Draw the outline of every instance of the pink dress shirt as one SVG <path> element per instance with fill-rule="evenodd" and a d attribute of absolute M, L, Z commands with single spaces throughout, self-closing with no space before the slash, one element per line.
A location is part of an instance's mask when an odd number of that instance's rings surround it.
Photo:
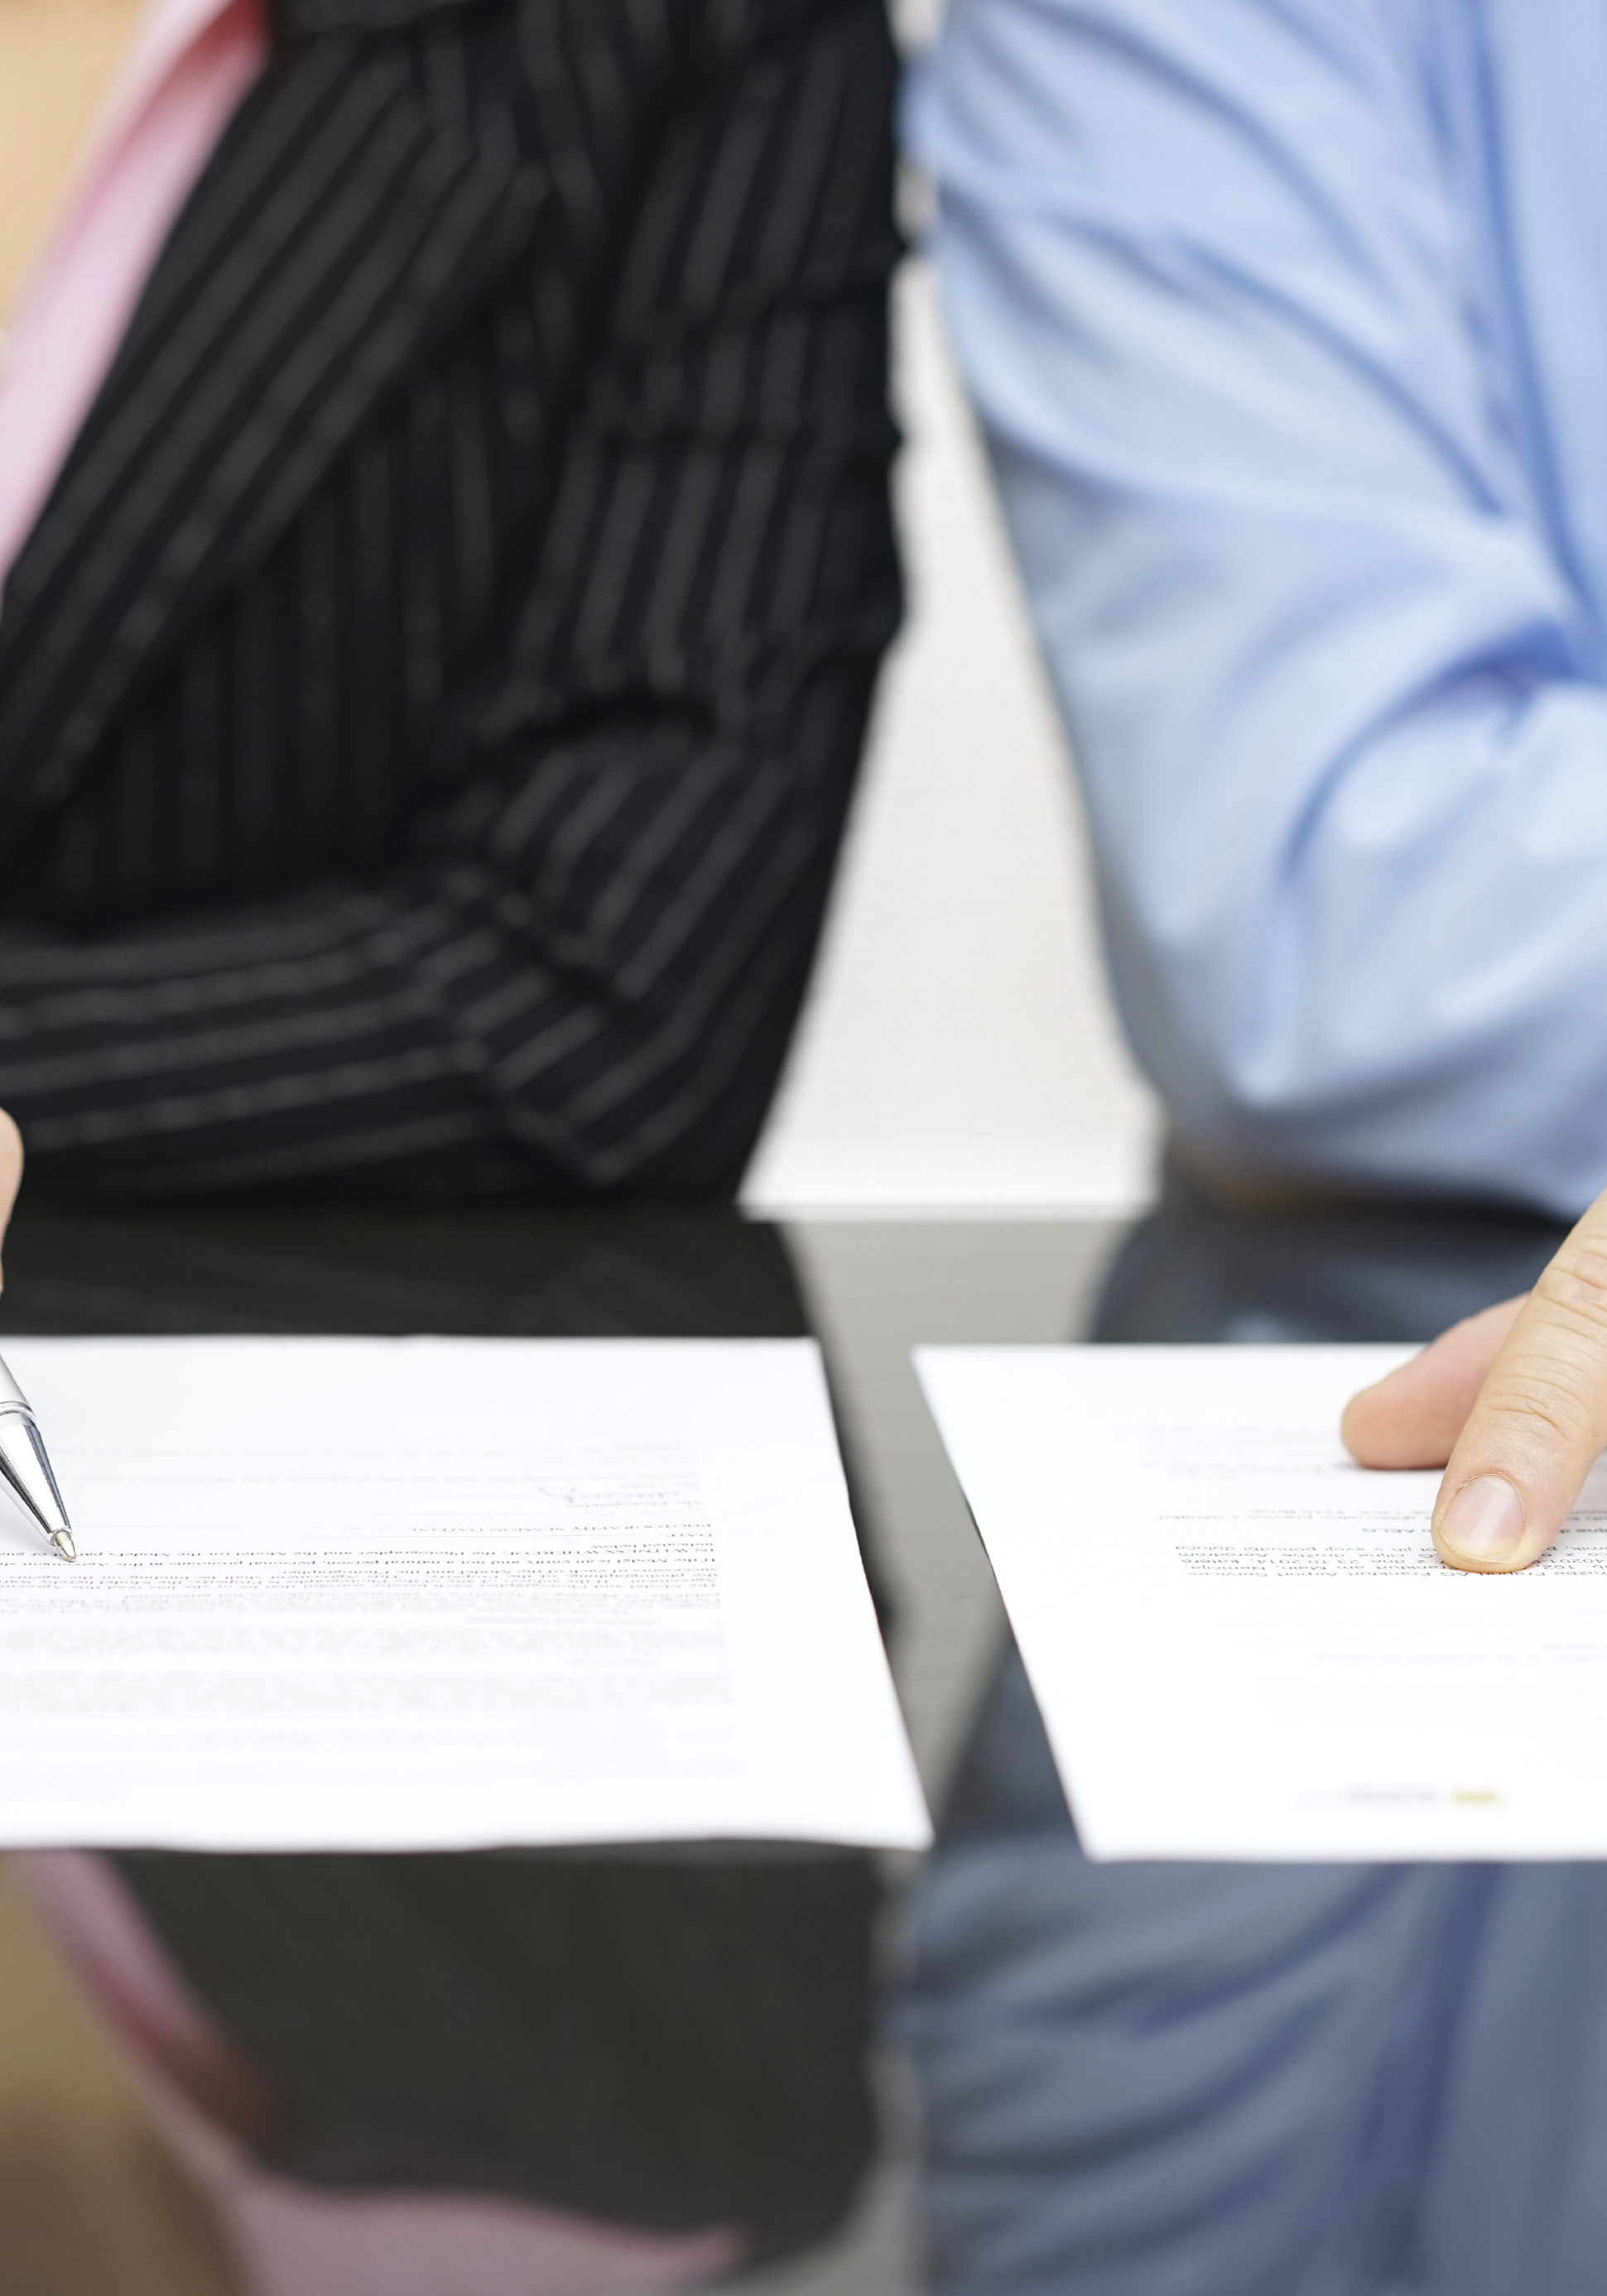
<path fill-rule="evenodd" d="M 14 306 L 0 349 L 0 589 L 38 516 L 108 369 L 165 239 L 233 112 L 265 60 L 267 37 L 262 0 L 150 0 L 47 241 Z"/>

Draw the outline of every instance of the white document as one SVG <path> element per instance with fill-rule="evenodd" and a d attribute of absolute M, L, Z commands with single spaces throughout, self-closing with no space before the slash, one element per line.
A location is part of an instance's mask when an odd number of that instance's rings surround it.
<path fill-rule="evenodd" d="M 79 1561 L 62 1563 L 5 1500 L 0 1508 L 0 1843 L 218 1849 L 399 1849 L 745 1837 L 920 1847 L 928 1826 L 855 1542 L 819 1354 L 812 1341 L 225 1339 L 7 1341 L 4 1355 L 36 1409 L 75 1529 Z"/>
<path fill-rule="evenodd" d="M 1428 1531 L 1438 1474 L 1367 1472 L 1346 1458 L 1337 1431 L 1344 1401 L 1411 1351 L 1394 1347 L 926 1348 L 918 1356 L 921 1379 L 990 1555 L 1085 1849 L 1096 1858 L 1420 1859 L 1607 1857 L 1607 1475 L 1599 1464 L 1555 1550 L 1533 1570 L 1510 1578 L 1460 1574 L 1438 1561 Z"/>

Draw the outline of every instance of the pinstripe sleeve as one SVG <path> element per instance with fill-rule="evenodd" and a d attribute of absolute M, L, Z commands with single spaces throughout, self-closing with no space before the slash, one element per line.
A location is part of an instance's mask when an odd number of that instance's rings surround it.
<path fill-rule="evenodd" d="M 554 1189 L 719 1188 L 733 1184 L 764 1111 L 809 967 L 880 656 L 898 620 L 898 582 L 887 504 L 886 286 L 896 250 L 891 218 L 892 55 L 879 5 L 798 11 L 724 64 L 672 123 L 646 187 L 608 328 L 567 437 L 550 517 L 498 650 L 389 876 L 96 937 L 11 932 L 0 945 L 0 1097 L 22 1123 L 34 1177 L 74 1193 L 163 1194 L 309 1183 L 451 1191 L 532 1183 Z"/>

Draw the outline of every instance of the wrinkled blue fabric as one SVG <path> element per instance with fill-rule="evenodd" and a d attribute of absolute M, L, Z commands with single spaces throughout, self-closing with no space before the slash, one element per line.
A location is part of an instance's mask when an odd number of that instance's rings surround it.
<path fill-rule="evenodd" d="M 908 132 L 938 192 L 934 241 L 952 335 L 984 426 L 1037 627 L 1087 790 L 1113 982 L 1129 1037 L 1200 1161 L 1220 1167 L 1503 1196 L 1571 1216 L 1607 1176 L 1607 12 L 1599 0 L 951 0 L 938 48 L 911 83 Z"/>

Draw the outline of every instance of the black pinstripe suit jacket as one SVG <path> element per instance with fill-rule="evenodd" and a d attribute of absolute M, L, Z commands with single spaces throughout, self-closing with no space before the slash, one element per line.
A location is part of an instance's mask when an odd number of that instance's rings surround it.
<path fill-rule="evenodd" d="M 443 1189 L 729 1186 L 762 1117 L 812 955 L 877 665 L 899 605 L 886 498 L 886 289 L 896 247 L 890 218 L 892 55 L 878 0 L 275 0 L 273 54 L 177 225 L 72 456 L 8 581 L 0 626 L 0 1098 L 22 1122 L 34 1175 L 74 1191 L 164 1193 L 316 1183 Z"/>

